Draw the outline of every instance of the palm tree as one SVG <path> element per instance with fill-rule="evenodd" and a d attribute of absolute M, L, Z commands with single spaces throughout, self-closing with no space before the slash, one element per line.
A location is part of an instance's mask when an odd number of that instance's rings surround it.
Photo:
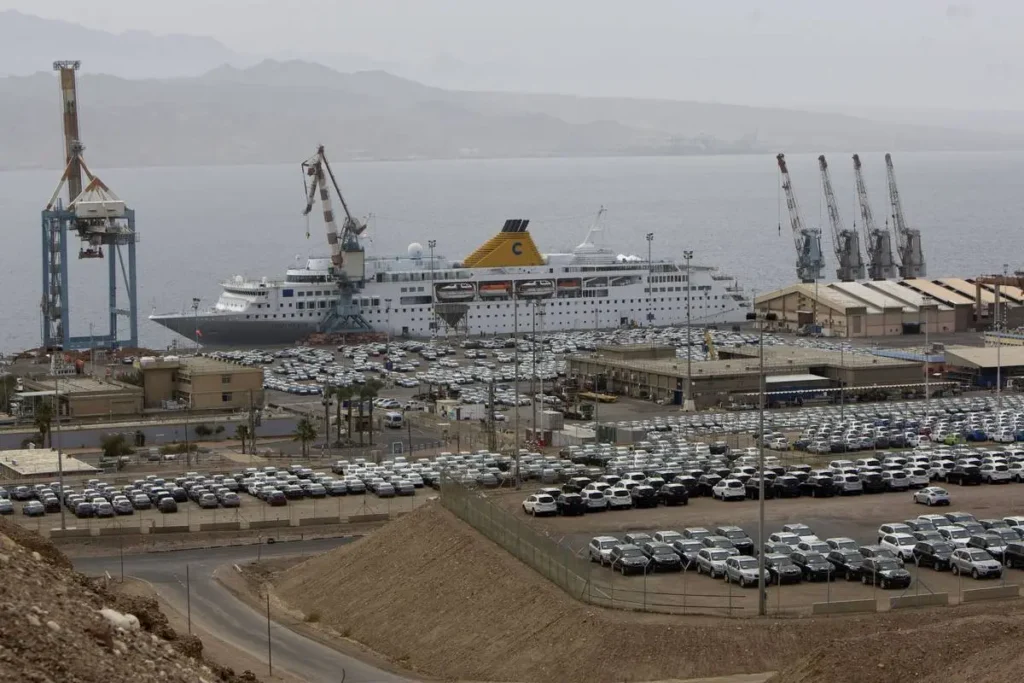
<path fill-rule="evenodd" d="M 317 438 L 317 432 L 313 423 L 307 418 L 303 418 L 299 420 L 293 433 L 293 440 L 301 442 L 302 456 L 308 457 L 308 444 Z"/>
<path fill-rule="evenodd" d="M 336 399 L 336 437 L 339 445 L 341 441 L 341 411 L 342 403 L 349 401 L 348 410 L 349 419 L 348 422 L 348 435 L 351 439 L 351 412 L 352 408 L 350 400 L 355 393 L 353 388 L 349 386 L 340 386 L 334 389 L 334 395 Z"/>
<path fill-rule="evenodd" d="M 51 428 L 54 415 L 53 405 L 48 402 L 40 402 L 35 409 L 34 424 L 47 447 L 51 447 Z"/>
<path fill-rule="evenodd" d="M 246 443 L 250 435 L 248 426 L 244 424 L 236 425 L 235 433 L 235 437 L 241 441 L 241 447 L 242 453 L 246 453 Z"/>
<path fill-rule="evenodd" d="M 371 379 L 364 384 L 360 391 L 360 396 L 361 402 L 369 400 L 369 412 L 370 430 L 369 445 L 373 446 L 373 400 L 378 397 L 379 392 L 383 385 L 379 380 Z M 362 404 L 359 411 L 362 412 Z"/>

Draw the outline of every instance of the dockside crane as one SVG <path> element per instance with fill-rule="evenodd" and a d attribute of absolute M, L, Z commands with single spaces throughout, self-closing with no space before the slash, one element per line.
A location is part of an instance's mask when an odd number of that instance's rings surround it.
<path fill-rule="evenodd" d="M 315 154 L 301 164 L 306 195 L 306 205 L 302 215 L 308 216 L 312 210 L 318 191 L 322 207 L 331 259 L 330 271 L 338 286 L 339 294 L 335 307 L 319 324 L 319 331 L 324 332 L 371 329 L 369 325 L 360 313 L 358 306 L 353 303 L 353 295 L 365 283 L 365 253 L 357 238 L 366 230 L 366 223 L 353 217 L 349 209 L 325 154 L 324 147 L 319 145 Z M 346 215 L 339 238 L 330 194 L 332 184 Z M 326 181 L 329 176 L 331 185 Z"/>
<path fill-rule="evenodd" d="M 889 194 L 893 225 L 897 236 L 897 249 L 900 261 L 899 273 L 902 278 L 919 278 L 926 276 L 926 266 L 923 254 L 920 229 L 908 228 L 903 211 L 890 153 L 885 153 L 885 159 Z"/>
<path fill-rule="evenodd" d="M 865 267 L 860 250 L 859 235 L 856 230 L 848 230 L 843 225 L 833 189 L 826 159 L 824 155 L 820 155 L 818 159 L 822 177 L 822 183 L 832 232 L 834 248 L 838 263 L 837 277 L 840 281 L 851 282 L 865 277 Z"/>
<path fill-rule="evenodd" d="M 804 283 L 815 282 L 823 277 L 824 258 L 821 249 L 821 233 L 820 229 L 805 227 L 793 189 L 784 154 L 780 153 L 776 157 L 782 177 L 782 187 L 785 193 L 797 254 L 796 266 L 798 279 Z"/>
<path fill-rule="evenodd" d="M 867 239 L 867 252 L 868 258 L 867 273 L 869 278 L 873 280 L 882 280 L 898 277 L 898 270 L 893 258 L 891 236 L 888 230 L 878 228 L 874 220 L 862 172 L 861 162 L 858 155 L 854 153 L 853 157 L 858 202 L 863 226 Z"/>

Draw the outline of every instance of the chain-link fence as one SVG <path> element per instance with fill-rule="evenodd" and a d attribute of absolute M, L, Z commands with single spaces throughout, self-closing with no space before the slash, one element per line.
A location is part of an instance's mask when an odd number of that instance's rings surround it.
<path fill-rule="evenodd" d="M 702 590 L 698 584 L 689 583 L 693 571 L 683 572 L 679 575 L 647 575 L 619 578 L 615 573 L 591 561 L 587 549 L 577 550 L 570 545 L 561 544 L 491 500 L 482 492 L 445 477 L 441 484 L 441 502 L 444 507 L 575 598 L 587 603 L 613 608 L 668 613 L 737 615 L 752 605 L 756 614 L 756 600 L 750 600 L 751 591 L 742 591 L 731 584 L 722 584 L 723 592 Z"/>

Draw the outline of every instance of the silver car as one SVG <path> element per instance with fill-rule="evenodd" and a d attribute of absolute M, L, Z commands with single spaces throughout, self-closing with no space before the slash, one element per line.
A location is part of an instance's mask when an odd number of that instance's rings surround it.
<path fill-rule="evenodd" d="M 732 556 L 728 550 L 713 548 L 704 548 L 697 553 L 697 573 L 707 573 L 710 577 L 714 578 L 725 576 L 726 568 L 726 560 Z"/>
<path fill-rule="evenodd" d="M 728 558 L 725 563 L 725 568 L 726 572 L 725 579 L 726 583 L 733 582 L 737 583 L 740 587 L 755 586 L 759 583 L 759 574 L 758 561 L 756 558 L 747 556 L 734 556 Z M 768 580 L 767 573 L 764 580 Z"/>
<path fill-rule="evenodd" d="M 599 536 L 591 539 L 588 548 L 589 557 L 592 562 L 597 562 L 603 565 L 609 561 L 612 548 L 617 545 L 621 544 L 620 540 L 614 537 L 608 536 Z"/>
<path fill-rule="evenodd" d="M 968 574 L 973 578 L 990 577 L 1001 578 L 1003 569 L 1002 564 L 993 558 L 991 554 L 984 550 L 976 548 L 959 548 L 953 552 L 950 560 L 952 573 L 956 575 Z"/>

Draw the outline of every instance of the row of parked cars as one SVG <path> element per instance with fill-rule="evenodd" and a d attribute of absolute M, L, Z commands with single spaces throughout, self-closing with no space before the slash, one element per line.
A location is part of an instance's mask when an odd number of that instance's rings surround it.
<path fill-rule="evenodd" d="M 765 582 L 777 585 L 807 581 L 827 581 L 842 579 L 888 588 L 905 588 L 911 584 L 911 575 L 904 566 L 908 563 L 976 578 L 1001 577 L 1004 567 L 1024 567 L 1024 515 L 980 520 L 966 512 L 951 512 L 944 515 L 925 515 L 898 523 L 884 524 L 879 528 L 876 542 L 864 545 L 848 537 L 819 538 L 806 524 L 790 523 L 770 535 L 759 551 L 746 531 L 737 526 L 720 526 L 713 530 L 692 526 L 681 531 L 629 532 L 622 539 L 612 536 L 595 536 L 588 545 L 589 559 L 624 574 L 691 570 L 746 587 L 759 584 L 758 552 L 764 553 Z"/>

